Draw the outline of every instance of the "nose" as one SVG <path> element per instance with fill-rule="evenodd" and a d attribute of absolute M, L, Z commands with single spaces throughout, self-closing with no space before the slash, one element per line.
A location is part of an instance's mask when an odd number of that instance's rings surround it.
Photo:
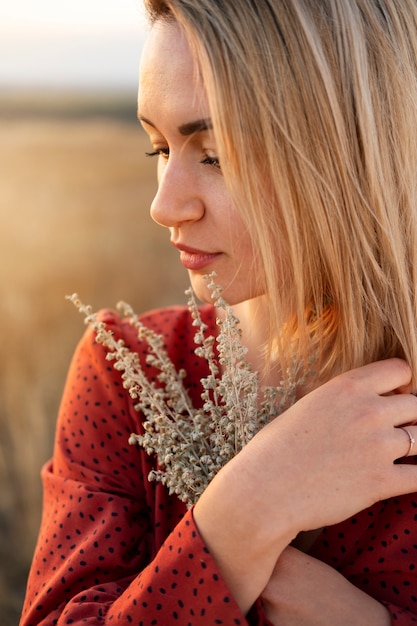
<path fill-rule="evenodd" d="M 152 219 L 160 225 L 169 228 L 178 227 L 185 222 L 196 221 L 202 218 L 205 211 L 203 199 L 200 192 L 196 174 L 184 167 L 181 163 L 170 156 L 168 163 L 161 165 L 158 169 L 158 190 L 152 202 L 150 212 Z"/>

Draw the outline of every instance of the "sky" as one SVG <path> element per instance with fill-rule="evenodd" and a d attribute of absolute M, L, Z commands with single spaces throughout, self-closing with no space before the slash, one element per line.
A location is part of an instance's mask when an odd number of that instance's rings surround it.
<path fill-rule="evenodd" d="M 0 89 L 6 87 L 86 87 L 131 89 L 136 88 L 140 53 L 146 31 L 146 26 L 141 0 L 0 0 Z"/>

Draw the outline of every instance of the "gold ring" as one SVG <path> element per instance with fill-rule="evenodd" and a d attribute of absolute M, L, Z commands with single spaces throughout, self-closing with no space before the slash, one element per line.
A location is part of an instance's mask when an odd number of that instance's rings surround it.
<path fill-rule="evenodd" d="M 413 446 L 416 440 L 415 439 L 408 429 L 405 427 L 399 427 L 404 431 L 405 431 L 409 438 L 409 447 L 406 455 L 403 455 L 407 457 L 410 456 Z"/>

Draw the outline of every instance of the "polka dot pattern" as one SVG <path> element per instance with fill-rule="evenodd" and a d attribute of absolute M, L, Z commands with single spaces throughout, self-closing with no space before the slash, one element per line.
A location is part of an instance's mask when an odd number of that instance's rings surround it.
<path fill-rule="evenodd" d="M 385 605 L 391 613 L 392 623 L 399 626 L 410 626 L 417 623 L 417 494 L 410 494 L 379 503 L 340 524 L 326 528 L 316 541 L 310 553 L 335 568 L 356 586 Z M 417 458 L 411 457 L 408 462 L 415 463 Z"/>
<path fill-rule="evenodd" d="M 42 523 L 28 582 L 26 598 L 20 626 L 61 626 L 69 624 L 157 626 L 268 625 L 258 601 L 246 618 L 241 614 L 195 526 L 192 513 L 159 483 L 149 482 L 147 477 L 155 461 L 138 447 L 128 445 L 129 433 L 142 431 L 140 416 L 133 408 L 133 402 L 122 385 L 120 375 L 105 358 L 106 351 L 95 342 L 92 331 L 87 331 L 77 349 L 70 367 L 58 417 L 53 459 L 43 467 L 44 502 Z M 388 606 L 394 623 L 403 626 L 417 622 L 416 540 L 417 495 L 388 501 L 323 532 L 312 547 L 311 554 L 332 565 L 356 585 Z M 207 375 L 206 364 L 194 354 L 194 330 L 188 310 L 182 307 L 154 311 L 142 317 L 144 323 L 164 337 L 169 354 L 175 365 L 188 371 L 186 383 L 195 406 L 201 402 L 200 377 Z M 112 312 L 104 311 L 102 318 L 118 338 L 122 337 L 130 348 L 136 350 L 144 364 L 145 347 L 138 341 L 135 329 Z M 212 306 L 203 306 L 202 316 L 211 333 L 216 332 Z M 155 380 L 156 372 L 145 364 L 150 379 Z"/>
<path fill-rule="evenodd" d="M 59 413 L 53 459 L 43 468 L 44 504 L 40 534 L 30 574 L 21 625 L 83 624 L 166 625 L 247 624 L 220 575 L 195 526 L 192 515 L 176 497 L 170 497 L 162 484 L 149 482 L 147 477 L 155 461 L 138 447 L 128 445 L 129 433 L 141 431 L 140 415 L 133 408 L 133 402 L 122 386 L 120 375 L 105 358 L 106 351 L 94 341 L 93 332 L 87 331 L 74 356 L 68 376 Z M 170 356 L 178 368 L 185 367 L 189 373 L 188 388 L 194 403 L 200 402 L 200 377 L 208 374 L 204 361 L 194 355 L 194 331 L 188 311 L 180 306 L 172 309 L 154 312 L 141 318 L 145 324 L 164 336 Z M 138 341 L 136 331 L 111 312 L 103 312 L 102 318 L 110 328 L 144 359 L 145 347 Z M 216 332 L 212 307 L 202 307 L 202 315 L 211 332 Z M 151 380 L 157 373 L 146 365 Z"/>

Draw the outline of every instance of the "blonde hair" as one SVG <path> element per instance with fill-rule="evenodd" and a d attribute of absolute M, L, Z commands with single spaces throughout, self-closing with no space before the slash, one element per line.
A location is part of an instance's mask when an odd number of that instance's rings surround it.
<path fill-rule="evenodd" d="M 382 358 L 401 356 L 409 362 L 417 382 L 417 275 L 417 3 L 409 0 L 184 0 L 144 0 L 151 20 L 173 19 L 182 26 L 199 64 L 207 92 L 225 180 L 251 232 L 264 272 L 262 277 L 269 304 L 271 333 L 284 367 L 294 357 L 314 360 L 318 378 L 323 380 L 337 373 Z"/>

